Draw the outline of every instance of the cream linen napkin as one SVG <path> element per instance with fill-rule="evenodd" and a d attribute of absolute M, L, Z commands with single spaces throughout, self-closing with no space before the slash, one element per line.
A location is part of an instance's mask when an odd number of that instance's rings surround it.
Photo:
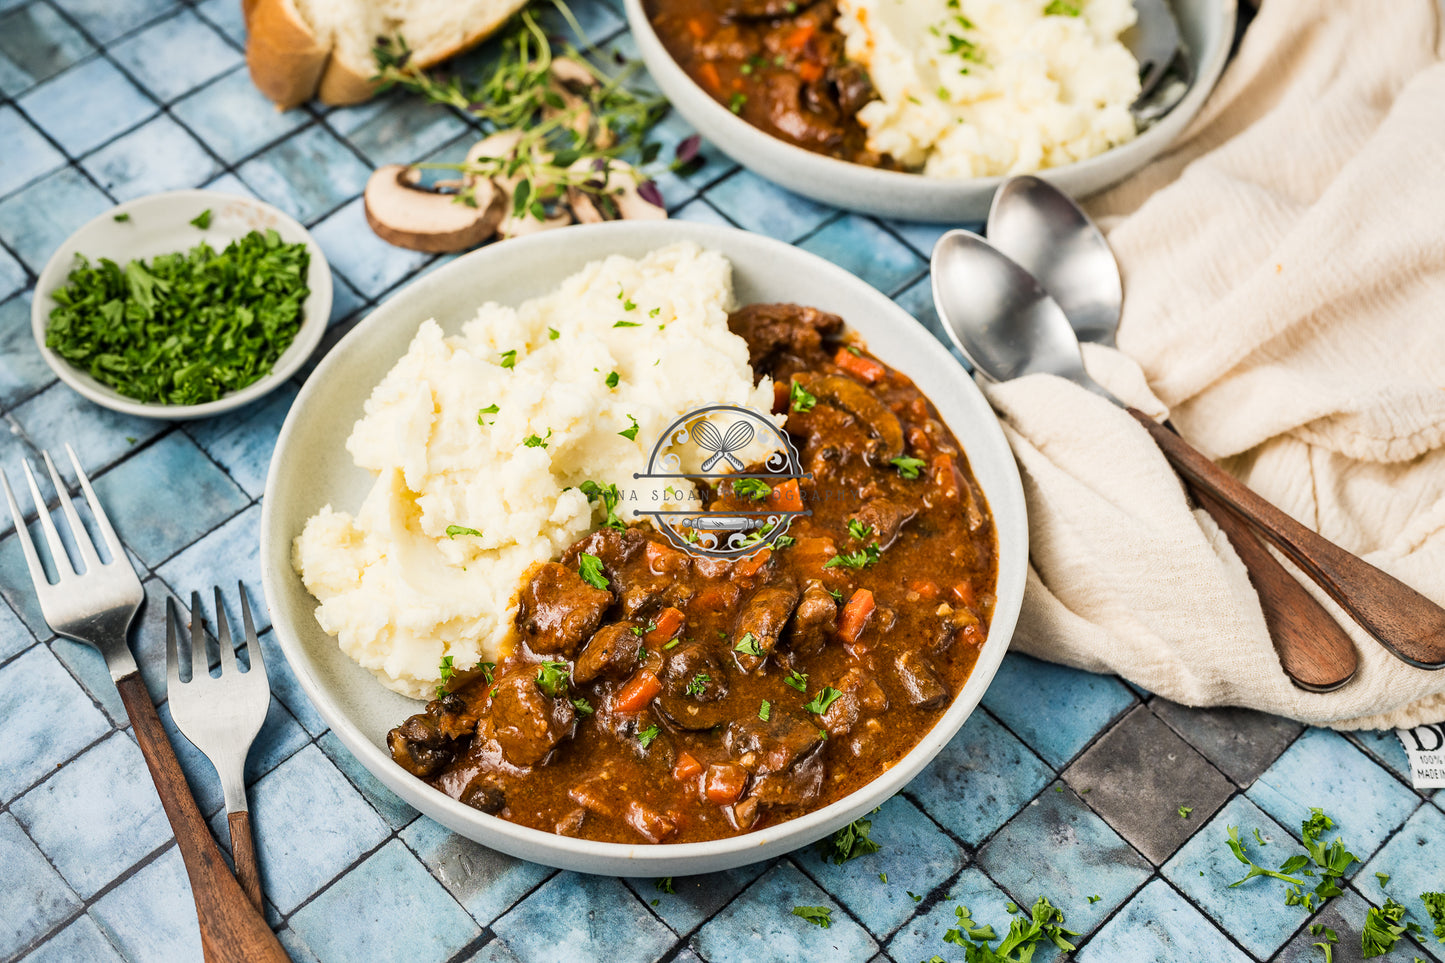
<path fill-rule="evenodd" d="M 1440 11 L 1433 0 L 1267 0 L 1203 113 L 1168 154 L 1089 205 L 1120 257 L 1126 294 L 1119 352 L 1086 345 L 1086 364 L 1096 378 L 1141 409 L 1171 418 L 1185 437 L 1289 514 L 1440 602 L 1445 602 L 1445 65 L 1440 58 Z M 1031 568 L 1015 646 L 1044 659 L 1120 675 L 1168 698 L 1191 705 L 1240 705 L 1339 728 L 1405 726 L 1445 719 L 1445 673 L 1416 670 L 1393 658 L 1320 596 L 1353 637 L 1362 659 L 1356 680 L 1332 694 L 1298 691 L 1280 670 L 1248 574 L 1208 515 L 1190 510 L 1176 476 L 1146 435 L 1126 414 L 1074 385 L 1039 375 L 989 389 L 1021 466 L 1031 519 Z"/>

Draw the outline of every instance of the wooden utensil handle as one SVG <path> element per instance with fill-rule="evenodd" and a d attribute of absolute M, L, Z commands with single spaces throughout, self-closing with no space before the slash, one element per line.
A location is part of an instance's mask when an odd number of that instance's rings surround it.
<path fill-rule="evenodd" d="M 1352 679 L 1358 669 L 1358 656 L 1352 641 L 1331 615 L 1266 548 L 1249 526 L 1200 487 L 1189 486 L 1198 502 L 1214 519 L 1229 539 L 1247 570 L 1251 581 L 1258 594 L 1268 630 L 1283 670 L 1295 685 L 1312 692 L 1327 692 L 1339 688 Z"/>
<path fill-rule="evenodd" d="M 251 903 L 258 911 L 263 912 L 261 882 L 248 811 L 228 813 L 231 847 L 236 877 Z"/>
<path fill-rule="evenodd" d="M 196 906 L 205 958 L 216 963 L 290 963 L 289 957 L 259 912 L 250 903 L 227 866 L 195 801 L 139 673 L 130 673 L 116 683 L 163 806 L 174 832 L 189 878 Z"/>
<path fill-rule="evenodd" d="M 1315 582 L 1373 637 L 1404 662 L 1425 669 L 1445 668 L 1445 611 L 1415 590 L 1312 531 L 1246 487 L 1182 439 L 1139 410 L 1127 409 L 1149 432 L 1176 470 L 1195 486 L 1212 494 L 1220 504 L 1250 524 L 1253 530 L 1271 542 Z"/>

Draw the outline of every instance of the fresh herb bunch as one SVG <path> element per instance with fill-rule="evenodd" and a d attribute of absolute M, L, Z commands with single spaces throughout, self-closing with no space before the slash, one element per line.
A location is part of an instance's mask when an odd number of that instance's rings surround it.
<path fill-rule="evenodd" d="M 416 165 L 421 168 L 454 170 L 474 177 L 495 178 L 512 184 L 512 215 L 546 219 L 549 203 L 571 188 L 589 195 L 607 217 L 618 216 L 611 194 L 616 188 L 615 176 L 631 177 L 643 198 L 662 208 L 661 193 L 645 168 L 656 161 L 661 145 L 647 139 L 648 132 L 668 111 L 666 98 L 642 95 L 627 85 L 642 65 L 628 61 L 614 74 L 606 73 L 588 53 L 568 42 L 555 43 L 525 8 L 503 34 L 499 54 L 489 75 L 477 82 L 460 77 L 431 74 L 413 65 L 404 38 L 379 38 L 374 51 L 379 89 L 403 88 L 476 117 L 488 133 L 514 131 L 520 134 L 515 144 L 497 154 L 467 163 Z M 700 141 L 695 135 L 679 143 L 671 169 L 678 170 L 697 164 Z M 562 87 L 552 69 L 563 58 L 587 76 L 589 82 Z M 564 2 L 552 0 L 578 37 L 586 35 Z M 461 189 L 457 201 L 476 205 L 471 189 Z"/>
<path fill-rule="evenodd" d="M 252 231 L 218 252 L 203 242 L 187 252 L 160 255 L 148 262 L 133 259 L 123 267 L 105 257 L 94 265 L 79 254 L 66 286 L 57 290 L 46 336 L 47 347 L 117 392 L 146 403 L 188 405 L 214 401 L 267 375 L 301 328 L 309 257 L 304 243 L 286 244 L 274 230 L 264 232 Z"/>

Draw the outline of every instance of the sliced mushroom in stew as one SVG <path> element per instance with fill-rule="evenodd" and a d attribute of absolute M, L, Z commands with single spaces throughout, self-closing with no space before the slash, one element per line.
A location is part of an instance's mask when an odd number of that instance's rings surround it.
<path fill-rule="evenodd" d="M 992 519 L 956 439 L 911 380 L 845 341 L 841 318 L 811 308 L 775 303 L 735 311 L 729 325 L 749 343 L 755 374 L 774 378 L 776 406 L 811 478 L 777 484 L 808 507 L 779 542 L 739 561 L 694 557 L 646 525 L 601 529 L 576 543 L 556 562 L 535 566 L 520 594 L 516 652 L 392 730 L 387 742 L 398 765 L 466 804 L 526 826 L 571 836 L 618 842 L 687 842 L 727 837 L 780 822 L 829 804 L 878 777 L 917 744 L 963 687 L 985 639 L 993 610 L 997 552 Z M 757 496 L 723 484 L 699 493 L 717 511 L 743 507 Z"/>

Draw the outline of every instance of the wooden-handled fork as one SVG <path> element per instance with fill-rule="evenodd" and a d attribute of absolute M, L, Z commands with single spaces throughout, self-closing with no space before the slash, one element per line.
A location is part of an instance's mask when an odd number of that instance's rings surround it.
<path fill-rule="evenodd" d="M 142 586 L 72 449 L 66 448 L 110 559 L 103 564 L 48 453 L 43 455 L 63 513 L 85 571 L 75 572 L 28 463 L 23 467 L 58 580 L 50 584 L 3 470 L 0 477 L 19 540 L 47 624 L 56 632 L 100 651 L 117 687 L 178 844 L 192 888 L 205 956 L 212 963 L 289 963 L 289 958 L 259 911 L 251 903 L 227 865 L 193 797 L 128 646 L 127 632 L 144 596 Z"/>

